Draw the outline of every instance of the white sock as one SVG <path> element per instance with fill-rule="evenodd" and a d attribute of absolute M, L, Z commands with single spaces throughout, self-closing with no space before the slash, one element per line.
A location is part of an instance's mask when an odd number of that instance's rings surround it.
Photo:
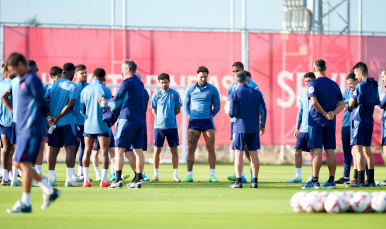
<path fill-rule="evenodd" d="M 30 206 L 30 204 L 31 194 L 29 193 L 25 193 L 23 192 L 21 201 L 24 205 L 29 206 Z"/>
<path fill-rule="evenodd" d="M 94 168 L 96 175 L 97 176 L 101 174 L 100 171 L 99 167 L 95 167 L 94 165 Z"/>
<path fill-rule="evenodd" d="M 107 178 L 108 170 L 109 169 L 102 169 L 102 182 L 105 183 Z"/>
<path fill-rule="evenodd" d="M 245 176 L 244 171 L 244 169 L 242 169 L 242 176 Z"/>
<path fill-rule="evenodd" d="M 210 176 L 209 174 L 210 177 L 215 175 L 215 169 L 210 169 Z"/>
<path fill-rule="evenodd" d="M 42 165 L 36 165 L 36 171 L 38 174 L 42 174 Z"/>
<path fill-rule="evenodd" d="M 54 181 L 55 179 L 54 180 L 55 171 L 53 170 L 48 170 L 48 173 L 49 181 Z"/>
<path fill-rule="evenodd" d="M 82 166 L 78 166 L 78 171 L 77 175 L 80 176 L 83 174 L 83 167 Z"/>
<path fill-rule="evenodd" d="M 16 182 L 17 180 L 18 169 L 14 166 L 12 166 L 12 171 L 13 169 L 12 176 L 13 179 L 11 180 Z"/>
<path fill-rule="evenodd" d="M 157 176 L 158 178 L 158 169 L 154 169 L 154 176 Z"/>
<path fill-rule="evenodd" d="M 12 172 L 10 170 L 8 173 L 8 179 L 12 177 Z"/>
<path fill-rule="evenodd" d="M 111 174 L 115 174 L 115 169 L 114 165 L 111 165 Z"/>
<path fill-rule="evenodd" d="M 89 167 L 83 167 L 83 169 L 84 181 L 90 182 L 88 181 L 90 181 L 89 178 Z"/>
<path fill-rule="evenodd" d="M 4 181 L 8 181 L 9 180 L 8 176 L 9 174 L 7 169 L 2 169 L 3 179 Z"/>
<path fill-rule="evenodd" d="M 191 171 L 189 172 L 188 170 L 187 174 L 188 176 L 193 177 L 193 172 Z"/>
<path fill-rule="evenodd" d="M 177 176 L 178 170 L 179 169 L 173 169 L 173 175 L 176 176 Z"/>
<path fill-rule="evenodd" d="M 72 180 L 72 176 L 74 168 L 68 168 L 67 166 L 67 175 L 66 182 L 71 182 Z"/>
<path fill-rule="evenodd" d="M 42 189 L 45 194 L 49 195 L 53 193 L 53 188 L 47 184 L 47 182 L 43 179 L 42 178 L 40 182 L 38 182 L 38 184 Z"/>
<path fill-rule="evenodd" d="M 23 174 L 21 170 L 19 169 L 18 168 L 18 172 L 21 177 L 23 177 Z"/>
<path fill-rule="evenodd" d="M 301 168 L 296 168 L 296 176 L 300 178 L 301 178 Z"/>

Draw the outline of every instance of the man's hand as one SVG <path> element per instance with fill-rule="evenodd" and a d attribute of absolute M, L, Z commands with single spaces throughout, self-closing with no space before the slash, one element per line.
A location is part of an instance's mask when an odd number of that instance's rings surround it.
<path fill-rule="evenodd" d="M 105 107 L 105 100 L 106 102 L 105 98 L 101 97 L 99 98 L 98 99 L 98 103 L 102 104 L 101 105 L 101 107 Z"/>
<path fill-rule="evenodd" d="M 294 137 L 297 138 L 299 134 L 299 129 L 296 128 L 294 133 Z"/>
<path fill-rule="evenodd" d="M 344 110 L 347 111 L 348 111 L 348 105 L 345 105 Z"/>
<path fill-rule="evenodd" d="M 334 120 L 335 116 L 335 114 L 331 111 L 329 112 L 325 115 L 326 119 L 330 120 Z"/>
<path fill-rule="evenodd" d="M 51 121 L 54 125 L 57 121 L 59 119 L 56 117 L 51 117 Z"/>
<path fill-rule="evenodd" d="M 260 131 L 259 132 L 261 137 L 265 132 L 265 129 L 264 128 L 260 128 Z"/>

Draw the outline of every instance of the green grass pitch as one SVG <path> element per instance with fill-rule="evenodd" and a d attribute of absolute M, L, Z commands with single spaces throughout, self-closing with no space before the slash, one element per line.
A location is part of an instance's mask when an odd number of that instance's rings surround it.
<path fill-rule="evenodd" d="M 368 213 L 364 214 L 350 213 L 339 214 L 317 213 L 294 213 L 290 206 L 290 199 L 294 193 L 301 191 L 299 184 L 286 184 L 285 181 L 293 177 L 295 170 L 293 165 L 261 165 L 258 189 L 249 189 L 250 183 L 244 185 L 244 189 L 233 189 L 227 188 L 231 183 L 225 178 L 233 173 L 233 165 L 217 165 L 216 174 L 220 181 L 219 183 L 208 183 L 209 168 L 208 164 L 195 164 L 194 169 L 194 183 L 172 183 L 172 165 L 161 164 L 159 173 L 160 182 L 154 183 L 147 182 L 140 190 L 129 190 L 125 186 L 120 190 L 109 190 L 105 188 L 99 188 L 99 182 L 92 182 L 93 188 L 64 188 L 65 170 L 65 164 L 61 163 L 57 166 L 58 185 L 62 193 L 61 197 L 46 210 L 41 210 L 42 194 L 40 187 L 33 188 L 32 195 L 32 214 L 16 215 L 7 215 L 4 209 L 12 207 L 15 202 L 21 198 L 22 187 L 0 187 L 0 210 L 1 228 L 45 229 L 58 228 L 186 228 L 303 228 L 351 228 L 385 228 L 386 222 L 386 214 Z M 375 180 L 382 181 L 386 179 L 386 166 L 378 166 L 375 170 Z M 328 179 L 327 166 L 323 165 L 320 177 L 321 183 Z M 304 181 L 310 175 L 311 166 L 304 166 L 302 173 Z M 152 177 L 153 171 L 151 164 L 145 164 L 145 171 L 147 176 Z M 178 177 L 183 178 L 186 174 L 186 165 L 180 165 Z M 386 187 L 365 188 L 368 192 L 386 190 Z M 337 179 L 342 173 L 343 167 L 339 166 L 337 170 Z M 338 191 L 347 191 L 342 185 L 338 185 Z M 130 171 L 129 165 L 125 163 L 124 172 Z M 246 173 L 249 181 L 249 167 L 245 165 Z M 91 177 L 96 178 L 91 166 L 90 171 Z M 42 168 L 47 174 L 47 164 Z"/>

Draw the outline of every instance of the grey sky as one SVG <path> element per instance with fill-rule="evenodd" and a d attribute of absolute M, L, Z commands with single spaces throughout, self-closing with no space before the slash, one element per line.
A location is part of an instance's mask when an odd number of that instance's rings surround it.
<path fill-rule="evenodd" d="M 192 1 L 184 0 L 127 0 L 127 24 L 133 26 L 208 27 L 215 27 L 228 28 L 230 24 L 230 0 L 196 0 Z M 1 11 L 0 20 L 3 22 L 23 22 L 35 16 L 40 23 L 96 24 L 105 25 L 110 25 L 111 17 L 111 4 L 109 0 L 1 0 Z M 270 29 L 281 30 L 283 17 L 283 0 L 247 0 L 247 27 L 258 29 Z M 363 31 L 377 31 L 386 32 L 386 15 L 383 10 L 386 9 L 386 1 L 382 0 L 363 0 Z M 357 31 L 358 25 L 358 0 L 351 0 L 351 30 Z M 115 16 L 116 25 L 122 25 L 122 0 L 115 0 L 116 5 Z M 236 20 L 235 27 L 237 28 L 241 27 L 241 0 L 235 0 L 235 16 Z M 341 19 L 336 15 L 331 16 L 330 30 L 340 30 L 342 27 Z M 334 5 L 342 0 L 326 0 Z M 343 5 L 338 8 L 338 12 L 343 12 L 346 6 Z"/>

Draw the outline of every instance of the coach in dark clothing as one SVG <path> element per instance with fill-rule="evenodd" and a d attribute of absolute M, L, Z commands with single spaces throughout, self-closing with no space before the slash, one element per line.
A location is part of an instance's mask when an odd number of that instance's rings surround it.
<path fill-rule="evenodd" d="M 239 89 L 233 92 L 230 96 L 230 100 L 229 115 L 232 119 L 234 117 L 236 118 L 234 130 L 235 136 L 232 144 L 232 148 L 235 152 L 236 183 L 229 187 L 232 188 L 242 188 L 242 180 L 241 182 L 243 163 L 243 152 L 246 144 L 249 150 L 249 153 L 253 175 L 253 180 L 251 188 L 258 188 L 257 181 L 259 168 L 258 151 L 260 148 L 260 141 L 259 137 L 264 133 L 265 129 L 266 113 L 267 113 L 263 95 L 260 91 L 247 86 L 247 80 L 244 72 L 238 72 L 235 76 L 236 82 L 239 86 Z M 264 112 L 261 116 L 261 124 L 260 121 L 260 106 Z"/>

